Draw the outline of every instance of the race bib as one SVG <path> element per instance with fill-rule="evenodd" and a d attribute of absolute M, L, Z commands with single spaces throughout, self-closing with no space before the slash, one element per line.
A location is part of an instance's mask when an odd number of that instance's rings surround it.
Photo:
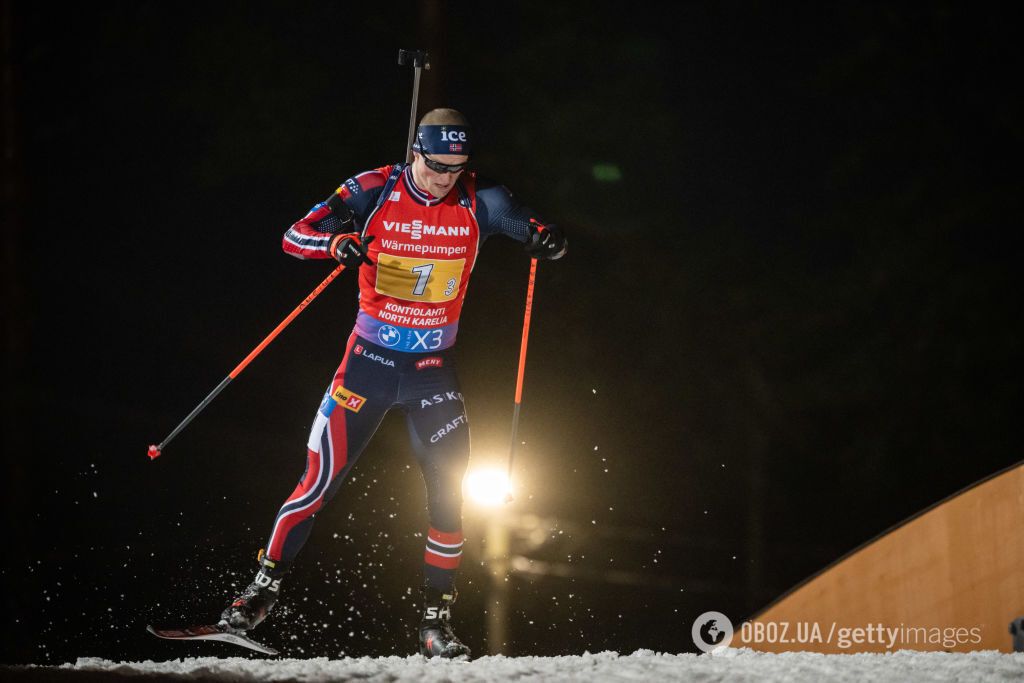
<path fill-rule="evenodd" d="M 458 294 L 461 276 L 465 266 L 465 259 L 444 260 L 440 259 L 420 259 L 377 253 L 377 261 L 375 289 L 380 294 L 408 301 L 432 303 L 441 303 L 455 299 Z"/>

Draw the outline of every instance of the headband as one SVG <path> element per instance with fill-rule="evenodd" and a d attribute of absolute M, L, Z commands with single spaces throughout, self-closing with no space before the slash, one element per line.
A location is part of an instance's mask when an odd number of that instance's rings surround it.
<path fill-rule="evenodd" d="M 433 155 L 448 154 L 459 154 L 470 155 L 472 148 L 471 127 L 458 125 L 444 124 L 446 125 L 420 125 L 417 130 L 412 149 L 417 152 Z"/>

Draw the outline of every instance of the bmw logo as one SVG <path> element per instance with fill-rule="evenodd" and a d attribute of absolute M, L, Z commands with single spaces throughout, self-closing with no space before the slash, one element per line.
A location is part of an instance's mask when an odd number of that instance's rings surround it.
<path fill-rule="evenodd" d="M 380 342 L 389 348 L 399 343 L 401 336 L 399 332 L 395 327 L 389 325 L 385 325 L 380 327 L 377 335 Z"/>

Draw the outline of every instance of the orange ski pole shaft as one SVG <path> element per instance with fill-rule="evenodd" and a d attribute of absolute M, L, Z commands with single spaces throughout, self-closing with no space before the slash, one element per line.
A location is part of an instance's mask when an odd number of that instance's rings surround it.
<path fill-rule="evenodd" d="M 235 367 L 165 439 L 158 445 L 149 445 L 148 455 L 152 460 L 160 456 L 164 448 L 234 379 L 314 300 L 344 269 L 344 265 L 338 265 L 276 328 Z"/>
<path fill-rule="evenodd" d="M 532 258 L 527 293 L 518 369 L 513 418 L 508 461 L 508 479 L 511 483 L 513 463 L 517 445 L 517 435 L 520 413 L 529 332 L 537 266 L 537 258 Z M 512 496 L 510 491 L 506 500 L 511 502 Z"/>

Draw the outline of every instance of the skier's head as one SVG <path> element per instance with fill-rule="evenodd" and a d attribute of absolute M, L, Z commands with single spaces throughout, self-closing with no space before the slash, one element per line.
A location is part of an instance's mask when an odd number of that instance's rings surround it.
<path fill-rule="evenodd" d="M 435 197 L 444 197 L 453 187 L 469 158 L 472 148 L 472 135 L 467 118 L 455 109 L 442 108 L 432 110 L 424 115 L 420 122 L 412 147 L 414 153 L 412 172 L 418 185 Z"/>

